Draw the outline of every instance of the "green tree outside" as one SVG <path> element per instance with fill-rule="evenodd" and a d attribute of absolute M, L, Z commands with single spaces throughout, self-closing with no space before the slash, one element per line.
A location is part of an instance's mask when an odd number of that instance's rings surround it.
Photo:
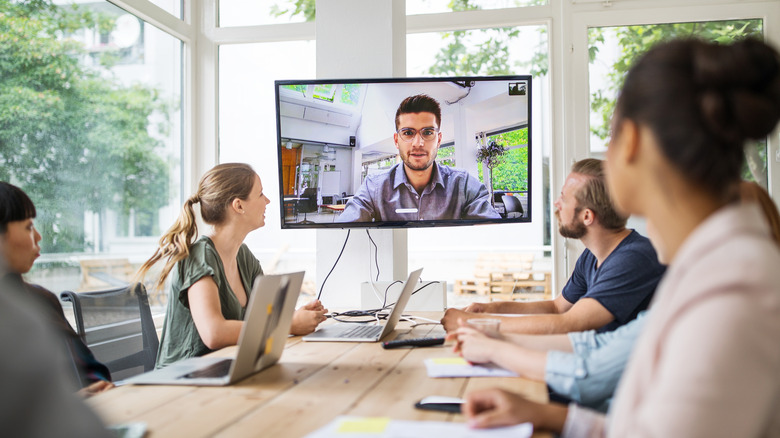
<path fill-rule="evenodd" d="M 164 134 L 167 120 L 150 126 L 150 116 L 167 118 L 171 104 L 160 97 L 157 90 L 141 85 L 123 86 L 110 72 L 109 68 L 116 57 L 100 56 L 97 68 L 86 68 L 78 59 L 87 56 L 81 44 L 68 36 L 83 28 L 94 28 L 107 32 L 113 28 L 113 19 L 76 6 L 56 6 L 49 0 L 34 0 L 23 2 L 0 0 L 0 179 L 18 185 L 30 195 L 38 210 L 36 224 L 43 237 L 42 252 L 80 252 L 91 248 L 84 235 L 84 215 L 88 211 L 104 214 L 108 208 L 127 216 L 132 209 L 142 214 L 152 212 L 170 203 L 169 163 L 158 154 L 163 143 L 151 135 L 150 130 Z"/>
<path fill-rule="evenodd" d="M 508 149 L 502 157 L 502 163 L 493 169 L 493 191 L 515 192 L 528 190 L 528 131 L 527 127 L 503 133 L 490 136 L 486 140 L 493 140 L 505 146 Z M 478 166 L 478 177 L 483 183 L 487 182 L 483 172 L 483 165 Z"/>
<path fill-rule="evenodd" d="M 761 38 L 763 33 L 763 20 L 742 20 L 678 23 L 607 28 L 589 28 L 589 47 L 591 63 L 605 45 L 608 31 L 613 31 L 620 48 L 620 55 L 611 67 L 604 88 L 591 93 L 591 109 L 598 117 L 591 122 L 591 132 L 605 143 L 608 141 L 610 121 L 615 107 L 617 93 L 622 86 L 624 77 L 636 59 L 655 44 L 672 39 L 694 37 L 709 41 L 725 44 L 749 37 Z M 767 179 L 766 158 L 766 142 L 760 142 L 745 148 L 746 160 L 746 167 L 743 173 L 744 178 L 757 181 L 764 185 Z"/>

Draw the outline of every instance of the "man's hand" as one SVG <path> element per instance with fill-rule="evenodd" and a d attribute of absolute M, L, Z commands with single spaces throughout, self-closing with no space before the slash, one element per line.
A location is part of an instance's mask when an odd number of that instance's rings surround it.
<path fill-rule="evenodd" d="M 467 312 L 476 313 L 492 313 L 491 306 L 492 303 L 482 303 L 476 302 L 472 303 L 463 309 Z"/>
<path fill-rule="evenodd" d="M 547 430 L 557 433 L 562 431 L 569 410 L 566 406 L 558 404 L 542 404 L 530 401 L 519 395 L 501 389 L 494 388 L 483 390 L 475 391 L 467 395 L 466 400 L 461 406 L 461 412 L 466 416 L 469 427 L 476 428 L 488 428 L 508 426 L 529 422 L 534 425 L 534 429 Z"/>
<path fill-rule="evenodd" d="M 319 300 L 315 300 L 308 303 L 295 311 L 291 326 L 290 333 L 294 335 L 305 335 L 311 333 L 317 328 L 318 324 L 328 319 L 325 315 L 328 311 Z"/>
<path fill-rule="evenodd" d="M 460 320 L 458 329 L 447 334 L 447 340 L 457 340 L 453 346 L 453 352 L 459 353 L 463 358 L 472 363 L 488 363 L 493 361 L 493 353 L 500 349 L 503 341 L 488 337 L 483 333 L 470 327 L 465 326 L 465 321 Z"/>
<path fill-rule="evenodd" d="M 446 310 L 444 316 L 441 320 L 441 324 L 448 333 L 455 330 L 459 327 L 459 319 L 465 320 L 470 318 L 474 318 L 475 315 L 459 309 L 451 308 Z"/>

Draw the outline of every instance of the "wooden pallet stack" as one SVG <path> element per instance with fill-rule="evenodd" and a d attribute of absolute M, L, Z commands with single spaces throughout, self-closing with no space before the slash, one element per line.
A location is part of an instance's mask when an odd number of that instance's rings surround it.
<path fill-rule="evenodd" d="M 496 253 L 494 254 L 483 254 L 478 257 L 475 267 L 474 278 L 455 280 L 453 290 L 455 294 L 473 294 L 489 296 L 490 300 L 498 299 L 505 300 L 511 300 L 519 298 L 535 298 L 552 299 L 551 273 L 547 271 L 535 271 L 533 268 L 534 254 Z"/>

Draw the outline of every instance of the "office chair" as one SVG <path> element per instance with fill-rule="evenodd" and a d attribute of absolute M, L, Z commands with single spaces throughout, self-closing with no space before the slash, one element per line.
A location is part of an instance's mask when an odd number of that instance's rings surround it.
<path fill-rule="evenodd" d="M 492 203 L 494 208 L 502 217 L 506 217 L 505 212 L 505 207 L 502 198 L 505 193 L 504 191 L 495 191 L 493 194 L 493 201 Z"/>
<path fill-rule="evenodd" d="M 159 341 L 152 317 L 145 287 L 142 283 L 135 283 L 127 286 L 99 291 L 77 293 L 70 291 L 65 291 L 60 294 L 62 301 L 72 301 L 78 334 L 93 353 L 96 358 L 108 367 L 115 382 L 154 369 Z"/>
<path fill-rule="evenodd" d="M 317 194 L 317 188 L 306 188 L 302 194 L 301 199 L 298 204 L 298 212 L 304 212 L 304 219 L 297 223 L 304 224 L 312 224 L 316 222 L 307 220 L 306 213 L 310 212 L 314 212 L 318 211 Z"/>
<path fill-rule="evenodd" d="M 518 218 L 523 216 L 524 212 L 522 205 L 520 201 L 517 197 L 506 194 L 502 196 L 502 201 L 504 205 L 507 218 Z"/>

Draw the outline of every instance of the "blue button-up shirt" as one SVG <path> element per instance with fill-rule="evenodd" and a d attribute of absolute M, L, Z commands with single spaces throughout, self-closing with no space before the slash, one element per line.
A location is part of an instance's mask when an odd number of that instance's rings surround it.
<path fill-rule="evenodd" d="M 582 405 L 605 413 L 616 389 L 619 380 L 626 366 L 629 357 L 644 324 L 647 311 L 641 311 L 635 319 L 613 331 L 599 334 L 594 330 L 579 332 L 573 332 L 568 334 L 574 352 L 548 351 L 545 378 L 547 384 L 554 392 L 564 396 Z"/>
<path fill-rule="evenodd" d="M 457 219 L 497 219 L 501 217 L 490 203 L 489 194 L 485 186 L 475 177 L 464 170 L 451 168 L 434 162 L 431 180 L 419 195 L 410 182 L 405 173 L 403 163 L 396 164 L 388 171 L 380 174 L 367 176 L 359 190 L 347 204 L 344 210 L 337 218 L 337 222 L 419 221 L 426 220 Z"/>

